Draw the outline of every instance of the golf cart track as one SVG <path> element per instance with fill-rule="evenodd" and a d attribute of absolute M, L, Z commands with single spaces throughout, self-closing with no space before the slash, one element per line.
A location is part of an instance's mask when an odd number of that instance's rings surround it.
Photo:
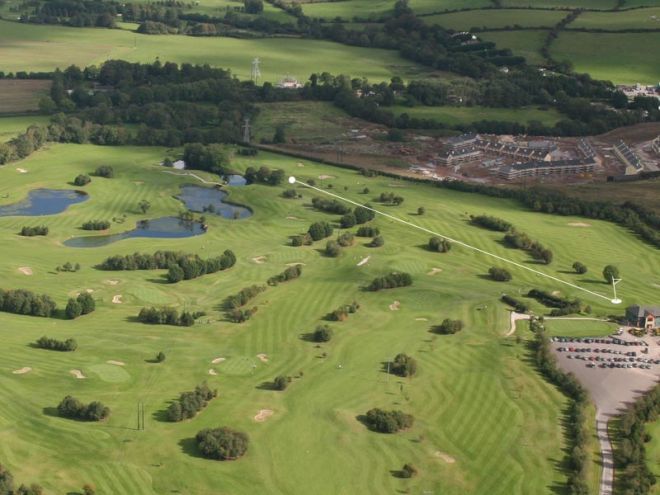
<path fill-rule="evenodd" d="M 208 181 L 197 175 L 191 172 L 179 173 L 178 173 L 171 171 L 164 171 L 162 172 L 177 176 L 182 177 L 188 176 L 193 177 L 205 184 L 218 185 L 222 186 L 224 184 L 217 182 Z"/>
<path fill-rule="evenodd" d="M 606 415 L 598 411 L 596 415 L 596 422 L 597 434 L 600 447 L 602 467 L 601 477 L 599 487 L 599 495 L 613 495 L 614 467 L 613 451 L 610 439 L 608 433 L 608 419 Z"/>

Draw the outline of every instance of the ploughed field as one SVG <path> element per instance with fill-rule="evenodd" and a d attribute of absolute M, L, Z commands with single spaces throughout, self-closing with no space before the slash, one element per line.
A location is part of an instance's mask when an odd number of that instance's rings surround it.
<path fill-rule="evenodd" d="M 72 178 L 106 164 L 115 168 L 115 179 L 94 178 L 84 189 L 90 198 L 50 217 L 0 217 L 0 275 L 3 289 L 25 289 L 50 295 L 62 308 L 74 294 L 92 289 L 98 310 L 72 321 L 0 314 L 0 458 L 19 482 L 37 482 L 56 493 L 79 490 L 84 483 L 94 483 L 101 494 L 219 493 L 249 494 L 257 488 L 268 493 L 393 493 L 399 490 L 508 495 L 560 491 L 567 474 L 562 470 L 565 442 L 562 421 L 568 401 L 531 366 L 527 325 L 519 323 L 520 342 L 508 337 L 509 310 L 497 300 L 503 291 L 513 295 L 536 288 L 586 300 L 596 316 L 621 311 L 605 302 L 512 267 L 513 280 L 505 285 L 484 278 L 493 260 L 455 245 L 446 255 L 423 249 L 430 236 L 381 217 L 374 220 L 386 242 L 381 248 L 366 248 L 367 238 L 359 238 L 337 258 L 323 257 L 324 240 L 307 247 L 289 247 L 289 236 L 305 232 L 312 221 L 337 221 L 338 216 L 312 210 L 309 202 L 319 194 L 300 187 L 301 199 L 285 199 L 280 195 L 290 185 L 229 187 L 227 201 L 249 207 L 253 216 L 236 220 L 206 213 L 207 233 L 180 239 L 129 238 L 96 248 L 64 247 L 66 239 L 91 234 L 79 228 L 84 221 L 111 220 L 110 235 L 133 229 L 140 219 L 176 216 L 183 206 L 177 198 L 184 184 L 201 184 L 190 177 L 176 177 L 158 165 L 166 149 L 55 144 L 26 159 L 0 168 L 0 206 L 20 202 L 34 189 L 73 189 Z M 625 305 L 651 302 L 660 298 L 660 261 L 657 252 L 612 223 L 525 212 L 516 203 L 380 177 L 375 178 L 288 157 L 262 153 L 254 158 L 233 158 L 233 165 L 240 173 L 249 165 L 277 168 L 362 203 L 388 191 L 405 198 L 400 206 L 377 206 L 387 212 L 599 292 L 610 294 L 599 273 L 605 264 L 617 264 L 624 280 L 619 287 Z M 178 249 L 208 258 L 232 248 L 238 258 L 234 268 L 173 285 L 166 283 L 164 270 L 108 272 L 93 268 L 110 255 Z M 468 225 L 466 215 L 486 213 L 505 219 L 555 251 L 551 266 L 536 265 L 522 251 L 507 249 L 499 241 L 503 235 Z M 227 425 L 250 435 L 249 452 L 239 460 L 225 463 L 201 458 L 192 439 L 200 429 Z M 227 322 L 222 301 L 251 284 L 261 284 L 293 263 L 304 263 L 302 277 L 267 289 L 252 301 L 260 309 L 247 323 Z M 163 422 L 163 412 L 171 400 L 205 380 L 219 395 L 195 418 L 179 423 Z M 373 407 L 402 410 L 415 416 L 413 428 L 390 436 L 368 431 L 356 418 Z M 111 408 L 111 418 L 99 423 L 78 422 L 53 416 L 52 408 L 68 393 L 85 402 L 99 400 Z M 165 306 L 208 313 L 189 328 L 140 324 L 134 318 L 143 306 Z M 300 337 L 313 331 L 327 313 L 354 300 L 362 306 L 344 322 L 330 322 L 334 338 L 320 348 Z M 418 359 L 417 376 L 406 380 L 383 373 L 383 364 L 402 351 Z M 374 278 L 395 271 L 411 273 L 413 286 L 370 293 L 361 289 Z M 76 338 L 79 349 L 64 354 L 30 347 L 42 335 L 60 339 Z M 428 330 L 446 318 L 462 318 L 466 328 L 453 336 L 435 335 Z M 278 375 L 297 376 L 283 393 L 263 388 Z M 420 474 L 409 481 L 392 476 L 405 463 L 414 463 Z M 48 225 L 47 237 L 20 237 L 22 226 Z M 145 404 L 146 430 L 136 431 L 137 402 Z M 565 274 L 576 259 L 590 267 L 586 275 Z M 59 273 L 54 269 L 68 261 L 82 265 L 77 273 Z M 149 362 L 161 350 L 168 356 L 160 365 Z M 143 198 L 152 208 L 144 215 L 137 206 Z M 70 371 L 79 370 L 86 379 L 76 379 Z M 427 210 L 423 217 L 414 214 L 421 205 Z M 532 302 L 536 313 L 548 311 Z"/>

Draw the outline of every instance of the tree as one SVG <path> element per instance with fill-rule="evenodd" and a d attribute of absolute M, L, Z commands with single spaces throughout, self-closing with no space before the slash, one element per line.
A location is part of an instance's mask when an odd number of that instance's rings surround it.
<path fill-rule="evenodd" d="M 313 241 L 317 241 L 330 236 L 334 230 L 331 225 L 327 222 L 315 222 L 309 227 L 308 232 L 310 236 Z"/>
<path fill-rule="evenodd" d="M 140 210 L 145 215 L 150 208 L 151 206 L 150 201 L 142 199 L 138 204 L 138 206 Z"/>
<path fill-rule="evenodd" d="M 276 144 L 282 144 L 286 142 L 286 136 L 285 129 L 284 125 L 278 125 L 276 128 L 273 138 L 273 143 Z"/>
<path fill-rule="evenodd" d="M 413 376 L 416 372 L 417 368 L 417 364 L 415 359 L 411 357 L 404 353 L 401 353 L 396 355 L 394 359 L 390 364 L 389 368 L 390 372 L 396 375 L 404 377 Z"/>
<path fill-rule="evenodd" d="M 421 216 L 425 214 L 425 207 L 418 207 L 417 212 L 418 215 Z"/>
<path fill-rule="evenodd" d="M 573 263 L 572 267 L 577 274 L 586 274 L 588 270 L 586 266 L 582 263 L 578 261 L 577 261 Z"/>
<path fill-rule="evenodd" d="M 70 298 L 65 309 L 65 314 L 68 319 L 74 319 L 78 317 L 82 314 L 82 307 L 80 303 L 76 300 L 72 298 Z"/>
<path fill-rule="evenodd" d="M 373 237 L 372 241 L 369 243 L 369 247 L 382 247 L 384 244 L 384 239 L 382 236 L 378 235 L 374 237 Z"/>
<path fill-rule="evenodd" d="M 316 342 L 320 342 L 318 343 L 326 342 L 330 341 L 333 333 L 331 328 L 327 325 L 319 325 L 313 333 L 311 338 Z"/>
<path fill-rule="evenodd" d="M 287 388 L 288 384 L 288 378 L 282 375 L 278 375 L 274 380 L 273 383 L 273 387 L 274 389 L 279 391 L 283 391 Z"/>
<path fill-rule="evenodd" d="M 184 279 L 184 271 L 180 265 L 176 264 L 172 264 L 168 271 L 167 278 L 170 283 L 176 283 Z"/>
<path fill-rule="evenodd" d="M 411 464 L 406 462 L 400 472 L 401 477 L 404 478 L 411 478 L 417 475 L 417 469 Z"/>
<path fill-rule="evenodd" d="M 375 408 L 368 411 L 364 418 L 364 422 L 367 426 L 371 430 L 383 433 L 394 433 L 403 429 L 406 429 L 412 426 L 414 420 L 412 416 L 397 410 L 387 411 L 377 408 Z"/>
<path fill-rule="evenodd" d="M 341 253 L 341 248 L 338 242 L 332 240 L 327 242 L 326 246 L 325 251 L 326 256 L 333 257 L 338 257 Z"/>
<path fill-rule="evenodd" d="M 203 456 L 211 459 L 222 460 L 234 460 L 240 458 L 247 451 L 249 440 L 248 436 L 244 433 L 232 430 L 226 427 L 212 429 L 205 429 L 199 432 L 195 438 L 199 449 Z"/>
<path fill-rule="evenodd" d="M 428 245 L 429 250 L 442 253 L 447 252 L 451 249 L 451 245 L 449 241 L 434 236 L 430 238 Z"/>
<path fill-rule="evenodd" d="M 91 182 L 91 178 L 87 175 L 83 174 L 79 174 L 74 180 L 74 185 L 80 187 L 84 186 Z"/>
<path fill-rule="evenodd" d="M 512 277 L 510 272 L 503 268 L 495 267 L 491 267 L 488 272 L 491 279 L 496 281 L 505 282 L 510 281 Z"/>
<path fill-rule="evenodd" d="M 244 0 L 244 8 L 246 13 L 251 14 L 259 14 L 263 12 L 263 0 Z"/>
<path fill-rule="evenodd" d="M 607 283 L 611 284 L 613 280 L 613 279 L 617 279 L 620 278 L 619 271 L 617 267 L 613 265 L 607 265 L 603 270 L 603 276 L 605 279 Z"/>
<path fill-rule="evenodd" d="M 79 294 L 76 301 L 80 304 L 81 308 L 81 314 L 84 315 L 91 313 L 95 310 L 95 301 L 91 295 L 91 294 L 84 292 Z"/>
<path fill-rule="evenodd" d="M 433 330 L 437 333 L 448 335 L 449 334 L 454 334 L 458 332 L 463 329 L 464 324 L 461 320 L 457 320 L 445 319 L 441 324 L 434 327 Z"/>
<path fill-rule="evenodd" d="M 161 350 L 156 356 L 156 362 L 161 363 L 165 361 L 166 357 L 166 356 Z"/>
<path fill-rule="evenodd" d="M 111 166 L 105 165 L 101 166 L 100 166 L 95 170 L 94 175 L 100 177 L 109 178 L 113 178 L 114 176 L 114 170 Z"/>

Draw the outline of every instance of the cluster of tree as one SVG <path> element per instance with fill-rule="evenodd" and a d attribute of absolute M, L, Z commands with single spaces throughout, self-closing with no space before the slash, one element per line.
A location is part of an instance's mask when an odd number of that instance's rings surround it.
<path fill-rule="evenodd" d="M 325 238 L 329 237 L 333 234 L 334 230 L 331 224 L 327 222 L 323 221 L 324 222 L 316 222 L 310 225 L 308 232 L 309 236 L 311 237 L 312 241 L 318 241 Z"/>
<path fill-rule="evenodd" d="M 577 261 L 573 263 L 572 267 L 574 271 L 578 274 L 586 274 L 588 270 L 587 266 L 582 263 L 578 261 Z"/>
<path fill-rule="evenodd" d="M 67 261 L 63 265 L 59 265 L 56 267 L 56 271 L 59 272 L 71 272 L 71 273 L 79 271 L 81 267 L 79 263 L 72 264 L 72 263 Z"/>
<path fill-rule="evenodd" d="M 92 312 L 96 309 L 95 301 L 91 294 L 86 292 L 82 292 L 75 298 L 71 298 L 69 299 L 65 309 L 65 314 L 67 318 L 74 319 L 82 315 L 88 314 Z"/>
<path fill-rule="evenodd" d="M 35 151 L 41 148 L 47 141 L 51 141 L 53 137 L 45 126 L 31 125 L 24 133 L 20 134 L 6 143 L 0 143 L 0 165 L 8 163 L 15 160 L 20 160 L 27 157 Z"/>
<path fill-rule="evenodd" d="M 183 311 L 180 315 L 176 309 L 167 307 L 161 308 L 159 309 L 154 307 L 148 308 L 144 307 L 140 311 L 137 318 L 139 322 L 150 324 L 159 324 L 179 326 L 192 326 L 195 322 L 195 315 L 187 311 Z"/>
<path fill-rule="evenodd" d="M 380 231 L 378 227 L 370 226 L 360 226 L 357 231 L 356 235 L 360 237 L 374 237 L 379 235 Z"/>
<path fill-rule="evenodd" d="M 412 427 L 414 419 L 412 415 L 404 413 L 399 410 L 386 411 L 379 408 L 375 408 L 368 411 L 365 416 L 363 421 L 370 430 L 382 433 L 394 433 Z"/>
<path fill-rule="evenodd" d="M 515 308 L 515 311 L 519 313 L 526 313 L 529 309 L 528 305 L 521 301 L 506 294 L 503 294 L 500 299 L 503 302 Z"/>
<path fill-rule="evenodd" d="M 572 373 L 565 373 L 559 369 L 551 349 L 550 340 L 546 334 L 542 324 L 533 318 L 530 322 L 530 328 L 535 335 L 535 362 L 540 371 L 565 394 L 571 399 L 567 417 L 568 437 L 572 444 L 569 450 L 567 466 L 570 470 L 568 485 L 570 493 L 581 494 L 589 493 L 589 487 L 587 481 L 587 442 L 589 437 L 588 426 L 588 416 L 586 409 L 588 402 L 588 393 Z"/>
<path fill-rule="evenodd" d="M 0 495 L 43 495 L 43 489 L 40 485 L 32 484 L 29 487 L 22 484 L 17 488 L 15 487 L 13 475 L 0 463 Z"/>
<path fill-rule="evenodd" d="M 544 291 L 536 289 L 533 289 L 528 292 L 527 297 L 533 298 L 547 307 L 556 308 L 551 311 L 550 316 L 562 316 L 575 313 L 579 313 L 581 310 L 581 303 L 579 299 L 571 300 L 558 296 L 556 296 Z"/>
<path fill-rule="evenodd" d="M 406 377 L 412 376 L 416 374 L 417 368 L 417 363 L 415 359 L 408 355 L 404 353 L 400 353 L 395 356 L 393 361 L 389 365 L 389 371 L 394 374 L 399 376 Z"/>
<path fill-rule="evenodd" d="M 315 342 L 322 343 L 330 341 L 333 335 L 333 330 L 327 325 L 318 325 L 312 334 L 312 340 Z"/>
<path fill-rule="evenodd" d="M 314 197 L 312 200 L 312 206 L 318 210 L 330 213 L 338 214 L 343 215 L 349 212 L 350 208 L 344 204 L 335 199 L 329 199 Z"/>
<path fill-rule="evenodd" d="M 242 323 L 249 320 L 257 311 L 258 309 L 255 305 L 255 307 L 243 309 L 239 308 L 232 309 L 228 311 L 227 316 L 229 320 L 235 323 Z"/>
<path fill-rule="evenodd" d="M 298 263 L 297 265 L 291 266 L 286 269 L 281 273 L 275 276 L 269 278 L 267 282 L 269 286 L 275 286 L 282 282 L 284 282 L 296 279 L 300 277 L 302 273 L 302 265 Z"/>
<path fill-rule="evenodd" d="M 502 232 L 507 232 L 513 229 L 513 225 L 507 221 L 491 216 L 483 214 L 485 215 L 470 216 L 470 224 L 485 228 L 490 230 Z"/>
<path fill-rule="evenodd" d="M 82 187 L 90 183 L 91 179 L 89 175 L 84 174 L 80 174 L 75 177 L 73 183 L 75 186 Z"/>
<path fill-rule="evenodd" d="M 109 229 L 111 224 L 110 221 L 104 220 L 92 220 L 83 223 L 81 227 L 84 230 L 105 230 Z"/>
<path fill-rule="evenodd" d="M 451 243 L 447 240 L 435 236 L 430 238 L 428 244 L 428 248 L 430 251 L 444 253 L 450 251 L 451 247 Z"/>
<path fill-rule="evenodd" d="M 388 289 L 400 287 L 404 287 L 412 285 L 412 278 L 410 274 L 401 272 L 393 272 L 389 274 L 381 277 L 375 278 L 367 288 L 369 291 L 378 291 L 384 289 Z"/>
<path fill-rule="evenodd" d="M 553 258 L 553 254 L 551 250 L 545 247 L 538 242 L 530 239 L 527 234 L 512 229 L 504 235 L 503 242 L 510 247 L 524 250 L 529 252 L 534 259 L 541 260 L 546 264 L 550 264 Z"/>
<path fill-rule="evenodd" d="M 504 268 L 498 267 L 491 267 L 488 272 L 491 279 L 495 281 L 503 282 L 507 282 L 511 280 L 512 276 L 510 272 Z"/>
<path fill-rule="evenodd" d="M 356 225 L 360 225 L 365 223 L 375 218 L 375 212 L 370 209 L 371 207 L 368 203 L 367 205 L 355 207 L 354 210 L 343 215 L 340 220 L 340 224 L 342 228 L 350 228 Z M 370 227 L 370 228 L 374 229 L 374 227 Z"/>
<path fill-rule="evenodd" d="M 331 240 L 326 243 L 325 251 L 324 249 L 324 254 L 329 257 L 337 257 L 341 254 L 341 250 L 342 250 L 340 245 L 337 241 Z"/>
<path fill-rule="evenodd" d="M 93 175 L 97 177 L 108 178 L 113 178 L 114 176 L 114 171 L 113 167 L 107 165 L 104 165 L 97 167 L 94 172 Z"/>
<path fill-rule="evenodd" d="M 33 226 L 31 227 L 27 226 L 23 226 L 20 232 L 20 236 L 46 236 L 49 232 L 49 228 L 46 226 Z"/>
<path fill-rule="evenodd" d="M 660 385 L 656 385 L 653 389 L 638 398 L 626 411 L 621 417 L 619 424 L 619 428 L 614 431 L 619 440 L 615 456 L 617 464 L 621 467 L 620 478 L 617 472 L 617 480 L 626 494 L 645 495 L 652 493 L 653 487 L 656 483 L 656 478 L 649 468 L 650 461 L 647 456 L 644 444 L 651 440 L 650 434 L 646 431 L 645 424 L 656 420 L 660 411 Z"/>
<path fill-rule="evenodd" d="M 226 306 L 230 309 L 235 309 L 239 308 L 243 306 L 252 299 L 262 292 L 266 290 L 266 286 L 252 285 L 252 286 L 241 289 L 238 293 L 230 296 L 226 299 Z"/>
<path fill-rule="evenodd" d="M 6 290 L 0 289 L 0 311 L 17 314 L 44 317 L 48 317 L 52 316 L 56 308 L 55 302 L 48 295 L 38 295 L 30 291 L 21 289 L 13 290 Z"/>
<path fill-rule="evenodd" d="M 382 203 L 392 205 L 399 205 L 404 202 L 404 198 L 391 192 L 386 193 L 384 192 L 380 194 L 377 200 Z"/>
<path fill-rule="evenodd" d="M 294 247 L 299 247 L 305 245 L 305 246 L 310 245 L 313 243 L 312 236 L 308 233 L 306 233 L 302 235 L 297 235 L 291 236 L 291 245 Z"/>
<path fill-rule="evenodd" d="M 337 238 L 337 242 L 339 246 L 344 247 L 348 247 L 353 245 L 355 237 L 353 233 L 347 232 L 342 232 Z"/>
<path fill-rule="evenodd" d="M 181 260 L 195 256 L 195 255 L 178 251 L 159 251 L 152 254 L 140 253 L 135 253 L 123 256 L 119 255 L 113 256 L 108 258 L 98 265 L 98 269 L 111 271 L 138 270 L 166 269 L 173 264 L 178 264 Z"/>
<path fill-rule="evenodd" d="M 464 328 L 464 324 L 462 320 L 444 319 L 440 325 L 436 325 L 432 328 L 433 332 L 445 335 L 449 335 L 454 334 L 460 331 Z"/>
<path fill-rule="evenodd" d="M 88 404 L 84 404 L 77 399 L 71 396 L 67 396 L 58 404 L 57 408 L 58 414 L 62 417 L 85 421 L 100 421 L 108 417 L 110 413 L 110 409 L 100 402 L 94 401 Z"/>
<path fill-rule="evenodd" d="M 182 158 L 185 163 L 187 168 L 202 170 L 222 175 L 228 172 L 227 167 L 229 164 L 229 158 L 224 148 L 217 144 L 187 143 L 184 148 L 183 156 Z"/>
<path fill-rule="evenodd" d="M 234 460 L 239 458 L 245 454 L 248 448 L 249 438 L 245 433 L 239 432 L 226 427 L 212 429 L 205 429 L 198 432 L 195 438 L 199 450 L 204 457 L 217 460 Z"/>
<path fill-rule="evenodd" d="M 286 190 L 282 192 L 282 197 L 286 198 L 287 199 L 295 199 L 303 197 L 294 189 L 286 189 Z"/>
<path fill-rule="evenodd" d="M 166 415 L 168 420 L 173 422 L 177 422 L 192 418 L 199 412 L 207 406 L 209 401 L 217 396 L 217 390 L 211 390 L 208 386 L 206 382 L 195 387 L 194 391 L 187 391 L 180 394 L 179 398 L 172 402 L 167 409 Z"/>
<path fill-rule="evenodd" d="M 71 338 L 63 341 L 52 338 L 45 336 L 43 336 L 35 342 L 36 347 L 44 349 L 60 351 L 65 352 L 75 351 L 77 349 L 78 345 L 75 339 Z"/>
<path fill-rule="evenodd" d="M 352 304 L 343 305 L 327 314 L 325 317 L 326 320 L 333 321 L 343 321 L 347 319 L 349 315 L 357 312 L 360 307 L 359 303 L 355 300 Z"/>
<path fill-rule="evenodd" d="M 171 263 L 168 270 L 167 278 L 170 283 L 176 283 L 182 280 L 190 280 L 208 274 L 214 273 L 225 270 L 232 267 L 236 261 L 235 254 L 230 250 L 225 250 L 222 255 L 214 258 L 203 260 L 196 255 L 178 258 L 177 263 Z"/>
<path fill-rule="evenodd" d="M 285 180 L 285 172 L 281 169 L 271 169 L 265 166 L 261 166 L 258 170 L 253 167 L 248 167 L 243 175 L 248 183 L 255 183 L 276 186 L 280 185 Z"/>
<path fill-rule="evenodd" d="M 385 242 L 383 237 L 379 235 L 377 235 L 369 242 L 367 246 L 370 247 L 376 248 L 381 247 L 383 246 Z"/>

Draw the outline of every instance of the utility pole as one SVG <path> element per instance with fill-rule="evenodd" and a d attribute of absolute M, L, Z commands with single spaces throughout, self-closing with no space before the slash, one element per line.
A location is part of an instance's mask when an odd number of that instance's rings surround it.
<path fill-rule="evenodd" d="M 254 85 L 258 84 L 258 81 L 261 76 L 260 69 L 260 59 L 257 57 L 255 57 L 252 62 L 251 71 L 251 80 L 256 84 Z"/>
<path fill-rule="evenodd" d="M 244 121 L 243 130 L 243 139 L 244 143 L 249 144 L 250 144 L 251 134 L 250 119 L 249 117 L 245 117 Z"/>

